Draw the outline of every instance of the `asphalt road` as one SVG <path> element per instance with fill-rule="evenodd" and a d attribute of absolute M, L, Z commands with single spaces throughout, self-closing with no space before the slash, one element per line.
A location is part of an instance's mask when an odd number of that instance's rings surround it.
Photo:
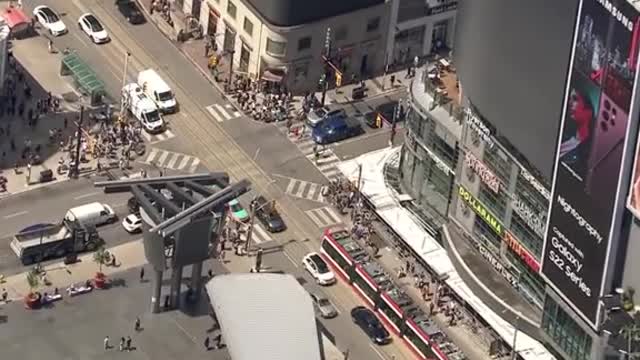
<path fill-rule="evenodd" d="M 151 23 L 134 27 L 127 24 L 115 8 L 113 1 L 92 0 L 78 1 L 46 0 L 41 3 L 49 4 L 61 14 L 71 33 L 54 40 L 57 48 L 72 48 L 91 65 L 105 83 L 110 94 L 116 97 L 121 85 L 126 51 L 131 53 L 128 63 L 128 81 L 133 81 L 138 71 L 148 68 L 155 68 L 173 89 L 180 104 L 180 112 L 168 117 L 171 129 L 177 135 L 174 139 L 154 144 L 154 147 L 170 146 L 172 151 L 181 151 L 199 158 L 204 166 L 213 171 L 227 171 L 233 179 L 249 178 L 254 189 L 248 197 L 259 193 L 278 201 L 278 206 L 289 226 L 289 231 L 274 236 L 277 243 L 286 244 L 282 257 L 298 263 L 305 254 L 318 248 L 321 228 L 306 215 L 304 211 L 323 205 L 288 196 L 284 191 L 291 182 L 283 179 L 294 178 L 313 183 L 324 184 L 326 179 L 295 145 L 273 125 L 257 123 L 243 116 L 236 117 L 228 121 L 218 122 L 207 112 L 206 107 L 213 104 L 228 104 L 218 92 L 170 42 L 164 38 Z M 335 333 L 338 343 L 354 340 L 351 351 L 354 358 L 370 359 L 382 357 L 353 325 L 336 321 Z M 333 147 L 346 159 L 387 145 L 388 137 L 383 129 L 367 133 L 363 138 L 338 144 Z M 10 226 L 19 230 L 23 223 L 40 222 L 62 216 L 65 210 L 70 199 L 87 194 L 74 185 L 50 202 L 63 209 L 58 216 L 52 209 L 32 214 L 27 218 L 9 217 Z M 77 17 L 89 10 L 99 18 L 110 34 L 112 41 L 104 45 L 94 45 L 76 28 Z M 349 309 L 359 302 L 351 290 L 337 287 L 326 290 L 340 308 Z M 4 201 L 0 217 L 35 208 L 24 200 L 15 199 Z M 102 230 L 109 243 L 112 238 L 128 239 L 117 226 Z M 110 194 L 107 203 L 116 204 L 126 200 L 126 195 L 115 200 Z M 53 195 L 43 193 L 36 197 L 47 198 Z M 24 1 L 27 8 L 34 4 L 30 1 Z M 372 102 L 385 99 L 371 99 Z M 393 349 L 395 344 L 385 348 Z"/>
<path fill-rule="evenodd" d="M 16 195 L 2 200 L 2 205 L 0 209 L 0 228 L 2 232 L 0 236 L 0 273 L 6 275 L 25 271 L 25 267 L 21 264 L 9 246 L 10 241 L 15 233 L 28 226 L 37 223 L 56 223 L 60 222 L 69 208 L 92 202 L 101 202 L 111 205 L 120 219 L 127 215 L 126 201 L 132 195 L 128 194 L 115 194 L 105 195 L 101 190 L 93 187 L 93 179 L 82 179 L 71 181 L 67 181 L 25 192 Z M 140 236 L 130 235 L 122 227 L 119 220 L 115 223 L 99 227 L 100 236 L 105 240 L 107 246 L 112 246 L 136 239 Z"/>

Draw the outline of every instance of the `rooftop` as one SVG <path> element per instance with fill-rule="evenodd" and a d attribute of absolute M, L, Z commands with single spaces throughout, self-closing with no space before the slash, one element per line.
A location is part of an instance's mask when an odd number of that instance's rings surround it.
<path fill-rule="evenodd" d="M 305 24 L 355 11 L 361 9 L 375 6 L 386 3 L 384 0 L 297 0 L 244 0 L 245 3 L 255 10 L 255 12 L 272 25 L 286 27 Z"/>
<path fill-rule="evenodd" d="M 221 329 L 224 334 L 229 354 L 233 360 L 301 360 L 321 360 L 320 340 L 313 305 L 309 295 L 293 276 L 269 273 L 258 274 L 232 274 L 216 276 L 205 285 L 214 311 L 217 315 Z"/>

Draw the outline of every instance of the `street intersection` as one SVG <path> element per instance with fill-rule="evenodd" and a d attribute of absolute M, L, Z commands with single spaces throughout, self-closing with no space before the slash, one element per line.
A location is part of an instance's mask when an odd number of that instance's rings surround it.
<path fill-rule="evenodd" d="M 180 104 L 180 112 L 167 117 L 169 128 L 165 133 L 147 137 L 147 153 L 136 160 L 135 169 L 142 167 L 151 171 L 162 169 L 169 173 L 212 171 L 226 171 L 234 180 L 246 178 L 252 181 L 254 192 L 240 200 L 246 204 L 251 196 L 259 194 L 275 200 L 289 227 L 289 231 L 274 235 L 258 228 L 254 234 L 254 242 L 259 246 L 276 247 L 279 251 L 268 254 L 265 262 L 269 265 L 302 278 L 306 276 L 299 265 L 301 258 L 310 251 L 317 251 L 322 228 L 343 222 L 342 216 L 325 202 L 320 193 L 320 188 L 338 174 L 335 166 L 338 162 L 388 145 L 389 129 L 369 130 L 359 137 L 330 146 L 324 151 L 320 160 L 314 161 L 310 139 L 290 137 L 282 125 L 259 123 L 238 112 L 182 53 L 150 23 L 133 27 L 123 20 L 112 2 L 91 0 L 79 1 L 48 0 L 41 2 L 54 8 L 60 13 L 70 30 L 69 34 L 53 39 L 55 48 L 75 51 L 90 65 L 103 81 L 112 100 L 117 103 L 125 66 L 125 54 L 129 52 L 126 81 L 134 81 L 138 71 L 154 68 L 171 86 Z M 13 234 L 30 224 L 57 222 L 71 206 L 96 201 L 110 204 L 121 219 L 127 214 L 126 195 L 106 195 L 93 188 L 92 183 L 97 177 L 71 180 L 19 194 L 0 200 L 0 273 L 8 275 L 24 271 L 7 245 Z M 377 350 L 345 316 L 325 322 L 342 350 L 348 349 L 355 359 L 372 359 L 408 358 L 400 342 Z M 108 30 L 112 41 L 103 45 L 94 45 L 74 26 L 78 17 L 89 10 L 98 17 Z M 378 105 L 406 97 L 403 88 L 362 102 L 343 105 L 349 114 L 369 112 Z M 124 231 L 118 222 L 99 229 L 109 247 L 138 239 Z M 339 285 L 327 291 L 344 314 L 359 301 L 347 287 Z M 24 0 L 27 10 L 38 4 Z M 97 342 L 104 335 L 98 334 Z"/>

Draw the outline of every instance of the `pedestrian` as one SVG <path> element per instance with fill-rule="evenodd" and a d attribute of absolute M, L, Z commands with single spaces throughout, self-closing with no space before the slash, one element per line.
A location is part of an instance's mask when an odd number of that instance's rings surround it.
<path fill-rule="evenodd" d="M 8 292 L 3 287 L 2 292 L 2 301 L 6 303 L 8 299 Z"/>
<path fill-rule="evenodd" d="M 219 254 L 219 256 L 220 260 L 224 263 L 225 262 L 225 258 L 226 252 L 224 249 L 222 249 Z"/>
<path fill-rule="evenodd" d="M 393 88 L 395 83 L 395 75 L 391 75 L 390 78 L 390 84 L 391 88 Z"/>
<path fill-rule="evenodd" d="M 109 340 L 109 336 L 106 336 L 103 341 L 104 345 L 104 350 L 108 350 L 110 347 Z"/>
<path fill-rule="evenodd" d="M 145 271 L 144 272 L 144 267 L 145 266 L 141 267 L 140 272 L 139 279 L 140 277 L 140 281 L 141 283 L 144 279 Z"/>
<path fill-rule="evenodd" d="M 136 317 L 134 328 L 135 331 L 140 331 L 140 328 L 141 322 L 139 318 L 140 317 Z"/>
<path fill-rule="evenodd" d="M 121 337 L 119 344 L 119 350 L 120 352 L 124 351 L 125 343 L 125 338 L 123 337 Z"/>
<path fill-rule="evenodd" d="M 204 341 L 204 346 L 207 351 L 211 350 L 210 349 L 210 338 L 207 336 Z"/>
<path fill-rule="evenodd" d="M 204 56 L 205 58 L 209 56 L 209 51 L 210 53 L 211 46 L 209 41 L 206 41 L 205 43 L 204 52 Z"/>
<path fill-rule="evenodd" d="M 64 128 L 66 129 L 68 126 L 68 120 L 65 116 L 64 121 Z"/>
<path fill-rule="evenodd" d="M 111 256 L 111 265 L 112 267 L 116 267 L 116 257 L 113 253 Z M 100 171 L 100 166 L 101 168 L 100 162 L 98 162 L 98 171 Z"/>
<path fill-rule="evenodd" d="M 132 340 L 129 335 L 128 337 L 127 335 L 126 342 L 126 349 L 127 351 L 131 351 L 132 349 Z"/>

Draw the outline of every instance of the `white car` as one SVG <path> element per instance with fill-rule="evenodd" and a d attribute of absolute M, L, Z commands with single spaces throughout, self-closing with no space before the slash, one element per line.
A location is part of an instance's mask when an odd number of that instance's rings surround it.
<path fill-rule="evenodd" d="M 42 5 L 34 8 L 33 15 L 41 25 L 45 29 L 53 36 L 59 36 L 64 34 L 68 32 L 66 26 L 57 13 L 47 6 Z"/>
<path fill-rule="evenodd" d="M 321 256 L 321 255 L 315 252 L 313 252 L 308 254 L 303 258 L 302 263 L 305 268 L 316 281 L 320 285 L 330 285 L 336 283 L 336 277 L 327 264 Z"/>
<path fill-rule="evenodd" d="M 90 13 L 85 13 L 79 17 L 78 21 L 78 25 L 80 29 L 86 33 L 91 39 L 94 43 L 99 44 L 108 42 L 110 39 L 108 34 L 104 27 L 94 15 Z"/>
<path fill-rule="evenodd" d="M 123 219 L 122 224 L 122 225 L 127 232 L 132 233 L 137 233 L 141 231 L 142 229 L 141 224 L 142 226 L 142 221 L 140 217 L 138 215 L 134 214 L 130 214 Z"/>

